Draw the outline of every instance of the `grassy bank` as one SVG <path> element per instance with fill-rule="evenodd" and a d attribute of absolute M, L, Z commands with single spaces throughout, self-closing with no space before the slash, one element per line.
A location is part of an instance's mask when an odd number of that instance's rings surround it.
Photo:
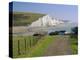
<path fill-rule="evenodd" d="M 28 57 L 41 56 L 43 55 L 45 50 L 52 41 L 54 41 L 53 37 L 54 38 L 53 36 L 44 36 L 40 38 L 41 37 L 27 36 L 14 36 L 13 41 L 13 56 L 14 58 L 21 57 Z"/>
<path fill-rule="evenodd" d="M 70 39 L 71 44 L 72 54 L 77 54 L 78 52 L 78 40 L 77 35 L 72 35 L 71 34 Z"/>
<path fill-rule="evenodd" d="M 37 20 L 41 17 L 45 15 L 45 14 L 36 13 L 28 12 L 13 12 L 13 26 L 25 26 L 31 24 L 32 22 Z M 9 13 L 9 16 L 11 16 L 11 13 Z"/>
<path fill-rule="evenodd" d="M 27 56 L 35 57 L 39 56 L 43 56 L 44 53 L 46 48 L 51 44 L 51 42 L 55 41 L 54 40 L 53 36 L 46 36 L 40 40 L 36 45 L 33 49 L 32 47 L 31 53 Z"/>

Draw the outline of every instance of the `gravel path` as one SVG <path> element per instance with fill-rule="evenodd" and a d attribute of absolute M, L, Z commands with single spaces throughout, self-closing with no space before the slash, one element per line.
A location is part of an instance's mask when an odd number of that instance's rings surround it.
<path fill-rule="evenodd" d="M 71 54 L 71 50 L 69 40 L 69 36 L 64 36 L 58 35 L 60 36 L 56 36 L 54 37 L 55 41 L 52 42 L 46 50 L 44 54 L 44 56 L 50 56 L 63 55 L 70 55 Z"/>

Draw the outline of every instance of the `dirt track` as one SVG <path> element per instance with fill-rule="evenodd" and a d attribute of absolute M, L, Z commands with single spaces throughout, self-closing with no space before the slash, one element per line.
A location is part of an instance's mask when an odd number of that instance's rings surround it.
<path fill-rule="evenodd" d="M 52 42 L 46 50 L 44 54 L 44 56 L 50 56 L 63 55 L 71 55 L 71 50 L 69 40 L 69 36 L 59 36 L 61 35 L 57 36 L 54 37 L 55 41 Z"/>

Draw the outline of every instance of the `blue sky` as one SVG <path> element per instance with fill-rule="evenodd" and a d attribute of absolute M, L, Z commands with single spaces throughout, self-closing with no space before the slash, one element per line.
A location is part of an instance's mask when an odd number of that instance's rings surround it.
<path fill-rule="evenodd" d="M 13 5 L 13 11 L 26 12 L 40 13 L 44 14 L 48 14 L 56 18 L 65 20 L 69 20 L 73 22 L 77 22 L 78 20 L 78 6 L 76 5 L 68 5 L 54 4 L 50 4 L 36 3 L 22 2 L 14 2 Z"/>

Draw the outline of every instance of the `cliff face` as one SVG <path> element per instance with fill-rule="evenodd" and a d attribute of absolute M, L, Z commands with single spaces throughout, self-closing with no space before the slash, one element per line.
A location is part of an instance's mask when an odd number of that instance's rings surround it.
<path fill-rule="evenodd" d="M 29 25 L 32 27 L 36 27 L 47 26 L 56 26 L 57 25 L 67 23 L 65 21 L 56 19 L 51 17 L 52 16 L 46 15 L 42 17 L 41 17 L 37 20 L 31 23 L 33 24 Z"/>

